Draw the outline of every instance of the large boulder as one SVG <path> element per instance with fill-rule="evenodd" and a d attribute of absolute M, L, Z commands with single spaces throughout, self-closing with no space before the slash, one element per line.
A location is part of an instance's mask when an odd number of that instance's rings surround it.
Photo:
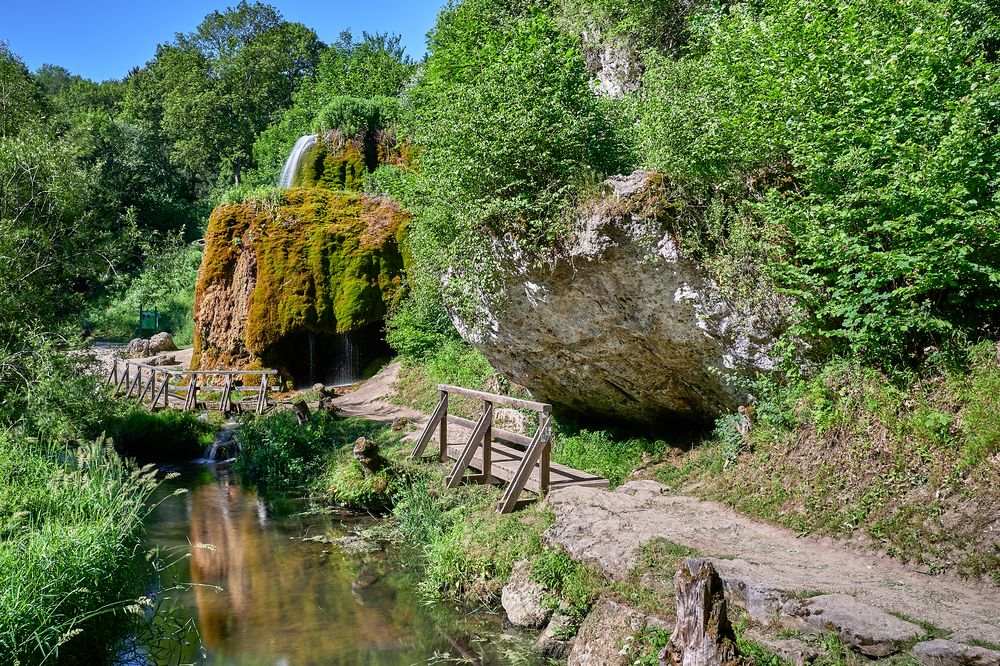
<path fill-rule="evenodd" d="M 586 208 L 576 219 L 571 241 L 564 244 L 550 262 L 541 264 L 508 240 L 494 242 L 493 254 L 499 262 L 502 286 L 478 295 L 480 302 L 452 310 L 452 318 L 461 334 L 483 352 L 493 365 L 513 381 L 528 388 L 536 397 L 586 415 L 638 422 L 656 422 L 668 417 L 708 421 L 738 406 L 745 397 L 738 376 L 775 367 L 774 339 L 786 325 L 787 304 L 776 296 L 763 292 L 754 305 L 737 303 L 728 298 L 705 268 L 683 251 L 669 218 L 673 203 L 661 175 L 639 171 L 607 181 L 608 196 Z M 457 271 L 449 279 L 463 277 Z"/>
<path fill-rule="evenodd" d="M 177 347 L 170 333 L 166 332 L 161 332 L 152 336 L 149 341 L 149 351 L 150 355 L 162 354 L 163 352 L 176 351 Z"/>

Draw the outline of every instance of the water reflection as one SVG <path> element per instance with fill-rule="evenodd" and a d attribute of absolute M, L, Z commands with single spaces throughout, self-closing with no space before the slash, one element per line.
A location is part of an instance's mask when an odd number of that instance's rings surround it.
<path fill-rule="evenodd" d="M 179 639 L 171 651 L 184 663 L 260 665 L 384 665 L 424 663 L 436 654 L 467 655 L 473 663 L 505 663 L 494 648 L 500 631 L 496 618 L 467 623 L 456 614 L 432 610 L 418 601 L 408 574 L 383 555 L 345 556 L 337 546 L 301 541 L 302 535 L 345 532 L 345 526 L 297 513 L 302 507 L 286 498 L 261 498 L 226 472 L 207 467 L 186 473 L 162 490 L 166 494 L 179 484 L 188 488 L 188 493 L 167 498 L 152 514 L 147 528 L 151 543 L 164 548 L 190 549 L 190 556 L 173 565 L 167 576 L 195 584 L 178 595 L 177 603 L 194 617 L 199 628 L 204 653 L 195 646 L 185 647 Z"/>

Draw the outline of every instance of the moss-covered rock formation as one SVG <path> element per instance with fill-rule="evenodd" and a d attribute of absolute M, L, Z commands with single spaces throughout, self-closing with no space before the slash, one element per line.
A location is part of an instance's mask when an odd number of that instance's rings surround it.
<path fill-rule="evenodd" d="M 319 347 L 320 364 L 328 363 L 338 334 L 362 334 L 362 343 L 381 344 L 381 323 L 388 309 L 403 295 L 405 258 L 400 245 L 410 217 L 391 201 L 315 187 L 285 190 L 279 204 L 251 201 L 219 207 L 212 214 L 206 235 L 206 248 L 198 279 L 195 297 L 195 368 L 231 368 L 276 367 L 297 383 L 322 379 L 322 366 L 309 378 L 301 370 L 304 355 Z"/>
<path fill-rule="evenodd" d="M 405 165 L 413 162 L 413 148 L 405 142 L 398 143 L 395 135 L 385 130 L 366 130 L 350 137 L 335 129 L 317 134 L 317 141 L 305 151 L 291 182 L 293 187 L 321 187 L 334 190 L 360 191 L 367 176 L 381 164 Z"/>

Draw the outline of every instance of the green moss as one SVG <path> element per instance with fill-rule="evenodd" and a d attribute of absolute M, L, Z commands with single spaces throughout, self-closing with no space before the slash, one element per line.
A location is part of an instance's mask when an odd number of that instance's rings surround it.
<path fill-rule="evenodd" d="M 243 342 L 250 355 L 267 360 L 269 351 L 288 335 L 304 332 L 323 334 L 343 333 L 379 322 L 403 294 L 405 261 L 399 245 L 410 216 L 387 200 L 318 188 L 298 188 L 285 191 L 283 202 L 275 207 L 249 202 L 217 208 L 211 217 L 206 235 L 206 249 L 196 292 L 196 313 L 206 293 L 215 283 L 226 285 L 233 280 L 241 252 L 252 252 L 256 269 L 256 283 L 250 297 Z M 197 361 L 230 364 L 236 359 L 222 358 L 221 351 L 206 349 L 199 333 L 196 343 Z"/>

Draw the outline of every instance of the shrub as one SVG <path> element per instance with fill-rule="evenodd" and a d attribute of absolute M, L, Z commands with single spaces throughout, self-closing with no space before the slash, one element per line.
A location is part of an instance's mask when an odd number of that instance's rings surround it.
<path fill-rule="evenodd" d="M 685 58 L 657 58 L 647 72 L 640 134 L 647 161 L 685 189 L 694 209 L 722 209 L 720 226 L 709 231 L 716 252 L 726 255 L 730 237 L 754 237 L 761 270 L 802 308 L 794 332 L 816 343 L 846 347 L 887 368 L 932 342 L 991 327 L 1000 304 L 1000 218 L 996 211 L 1000 141 L 996 132 L 1000 80 L 995 48 L 1000 17 L 994 4 L 978 0 L 895 2 L 887 0 L 842 0 L 832 12 L 829 2 L 770 0 L 759 3 L 738 3 L 725 10 L 711 4 L 692 21 L 693 39 Z"/>
<path fill-rule="evenodd" d="M 141 461 L 165 462 L 200 458 L 212 442 L 217 428 L 214 423 L 202 419 L 192 413 L 173 410 L 150 412 L 140 406 L 135 406 L 120 416 L 112 417 L 107 427 L 107 434 L 114 441 L 116 448 L 121 454 L 136 458 Z"/>

